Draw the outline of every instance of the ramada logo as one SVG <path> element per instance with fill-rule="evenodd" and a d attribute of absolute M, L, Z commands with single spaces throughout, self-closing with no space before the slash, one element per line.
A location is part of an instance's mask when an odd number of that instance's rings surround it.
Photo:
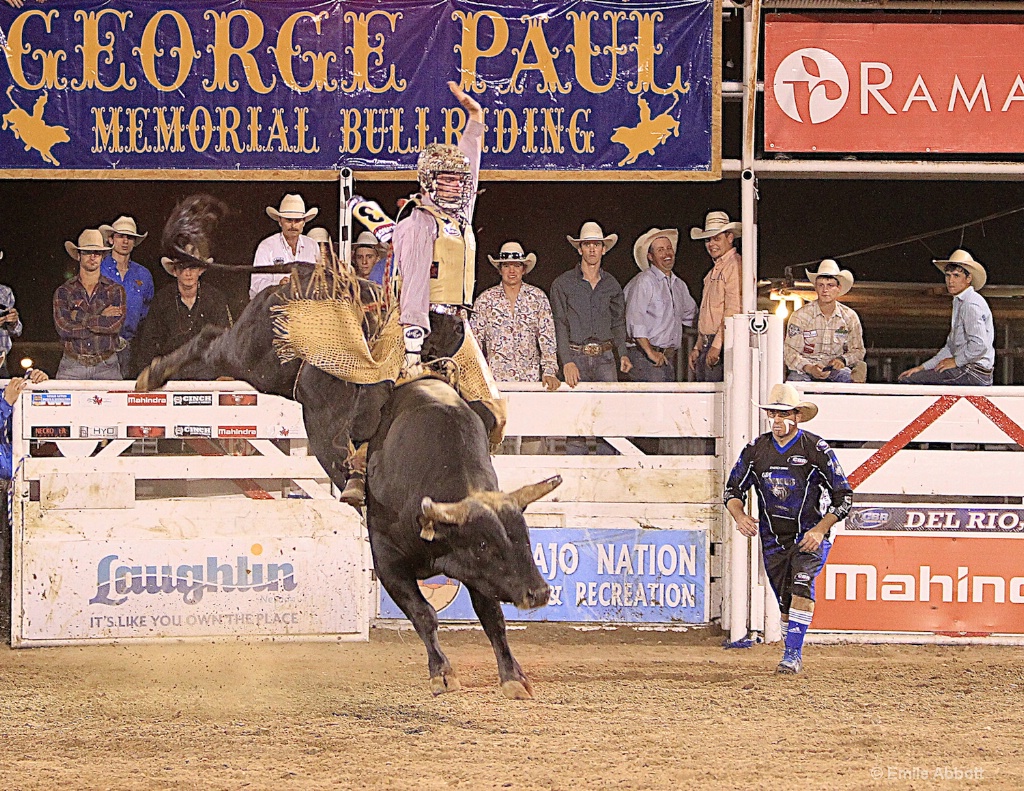
<path fill-rule="evenodd" d="M 1024 575 L 1015 577 L 971 575 L 969 566 L 957 566 L 955 577 L 949 574 L 932 574 L 932 566 L 920 565 L 916 574 L 887 573 L 879 579 L 878 567 L 870 564 L 828 564 L 825 568 L 825 600 L 836 600 L 839 595 L 839 578 L 843 577 L 842 599 L 849 601 L 928 602 L 932 601 L 953 602 L 964 603 L 1024 603 Z"/>
<path fill-rule="evenodd" d="M 849 76 L 841 61 L 833 54 L 824 49 L 814 48 L 804 48 L 791 53 L 780 64 L 776 72 L 773 85 L 777 104 L 787 116 L 800 123 L 809 120 L 811 124 L 820 124 L 833 118 L 843 109 L 849 94 Z"/>

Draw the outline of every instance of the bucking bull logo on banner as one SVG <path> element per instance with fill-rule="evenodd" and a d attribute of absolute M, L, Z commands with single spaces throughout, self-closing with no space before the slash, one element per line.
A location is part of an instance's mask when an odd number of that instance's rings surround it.
<path fill-rule="evenodd" d="M 35 101 L 31 115 L 26 110 L 19 106 L 12 95 L 13 86 L 8 86 L 7 94 L 14 108 L 3 115 L 3 130 L 10 128 L 16 138 L 24 143 L 25 151 L 36 150 L 44 161 L 56 166 L 60 164 L 51 151 L 54 145 L 70 142 L 67 127 L 47 124 L 43 116 L 49 94 L 45 91 Z"/>

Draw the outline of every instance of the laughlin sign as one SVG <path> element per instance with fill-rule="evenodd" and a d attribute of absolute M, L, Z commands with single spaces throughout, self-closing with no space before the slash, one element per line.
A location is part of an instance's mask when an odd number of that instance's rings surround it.
<path fill-rule="evenodd" d="M 336 169 L 341 166 L 379 170 L 412 168 L 419 150 L 431 142 L 456 142 L 468 120 L 445 86 L 452 79 L 478 98 L 486 111 L 483 170 L 689 173 L 705 179 L 719 174 L 719 2 L 706 0 L 505 0 L 485 5 L 471 0 L 355 0 L 303 3 L 292 0 L 203 0 L 167 7 L 145 0 L 90 2 L 53 1 L 16 10 L 0 2 L 0 30 L 6 70 L 0 69 L 0 167 L 57 169 Z"/>
<path fill-rule="evenodd" d="M 1016 153 L 1024 149 L 1024 42 L 1024 27 L 1020 24 L 990 24 L 961 19 L 939 23 L 895 22 L 873 24 L 817 21 L 807 17 L 784 16 L 766 23 L 765 78 L 765 150 L 771 152 Z"/>

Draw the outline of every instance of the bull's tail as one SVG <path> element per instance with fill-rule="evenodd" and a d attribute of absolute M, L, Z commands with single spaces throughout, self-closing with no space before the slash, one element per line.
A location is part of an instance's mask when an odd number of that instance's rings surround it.
<path fill-rule="evenodd" d="M 20 110 L 24 111 L 22 107 L 18 104 L 14 98 L 12 93 L 14 86 L 12 83 L 8 87 L 6 92 L 10 101 L 14 107 Z"/>

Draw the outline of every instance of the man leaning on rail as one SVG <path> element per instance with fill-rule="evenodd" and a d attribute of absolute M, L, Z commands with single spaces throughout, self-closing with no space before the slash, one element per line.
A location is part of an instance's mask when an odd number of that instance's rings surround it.
<path fill-rule="evenodd" d="M 946 259 L 932 261 L 944 273 L 947 291 L 953 297 L 952 324 L 945 346 L 927 361 L 900 374 L 899 383 L 969 386 L 989 386 L 993 384 L 994 355 L 994 327 L 992 313 L 986 301 L 978 292 L 985 286 L 987 279 L 986 270 L 970 253 L 958 248 Z"/>

